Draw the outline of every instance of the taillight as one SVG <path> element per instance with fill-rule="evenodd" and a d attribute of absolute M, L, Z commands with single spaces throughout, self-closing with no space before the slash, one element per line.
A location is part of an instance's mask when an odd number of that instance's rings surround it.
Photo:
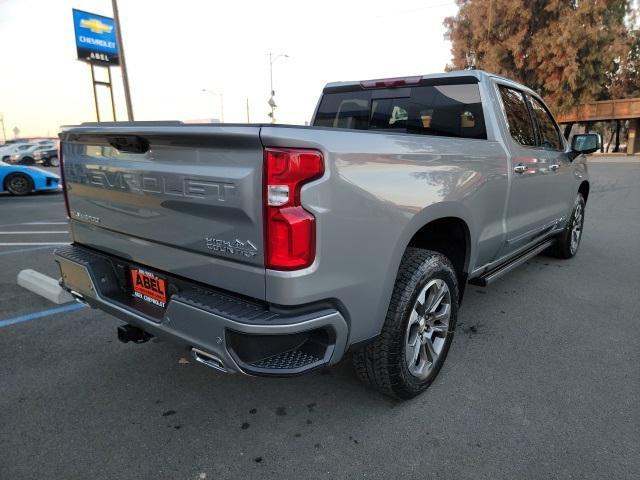
<path fill-rule="evenodd" d="M 62 143 L 60 140 L 58 147 L 58 156 L 60 172 L 61 179 L 62 183 L 65 206 L 68 218 L 71 218 L 69 203 L 67 189 L 68 188 L 65 180 L 64 171 L 63 159 L 62 150 Z"/>
<path fill-rule="evenodd" d="M 312 264 L 315 258 L 315 238 L 316 234 L 315 217 L 301 206 L 300 192 L 302 185 L 320 177 L 324 172 L 323 156 L 319 151 L 307 149 L 273 148 L 265 148 L 265 159 L 264 193 L 265 201 L 265 261 L 267 269 L 290 270 L 305 268 Z"/>

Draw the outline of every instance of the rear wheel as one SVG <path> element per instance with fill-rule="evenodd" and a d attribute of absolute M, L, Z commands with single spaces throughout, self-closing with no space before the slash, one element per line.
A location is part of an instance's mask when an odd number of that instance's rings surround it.
<path fill-rule="evenodd" d="M 5 181 L 5 187 L 7 191 L 14 195 L 25 195 L 31 192 L 33 188 L 33 183 L 31 179 L 27 176 L 23 174 L 17 173 L 15 174 L 9 175 Z"/>
<path fill-rule="evenodd" d="M 25 157 L 17 163 L 24 165 L 35 165 L 35 161 L 33 158 L 29 157 Z"/>
<path fill-rule="evenodd" d="M 48 166 L 56 167 L 59 166 L 59 161 L 57 156 L 53 156 L 48 159 Z"/>
<path fill-rule="evenodd" d="M 436 377 L 448 353 L 452 340 L 457 316 L 458 296 L 457 278 L 450 261 L 440 253 L 421 249 L 409 248 L 403 257 L 385 322 L 380 335 L 375 341 L 354 354 L 354 365 L 359 378 L 384 393 L 397 398 L 405 399 L 413 397 L 424 391 Z"/>
<path fill-rule="evenodd" d="M 584 223 L 585 201 L 583 195 L 578 193 L 571 216 L 567 225 L 561 234 L 557 238 L 556 243 L 549 249 L 549 253 L 553 256 L 565 259 L 572 258 L 577 253 L 582 237 Z"/>

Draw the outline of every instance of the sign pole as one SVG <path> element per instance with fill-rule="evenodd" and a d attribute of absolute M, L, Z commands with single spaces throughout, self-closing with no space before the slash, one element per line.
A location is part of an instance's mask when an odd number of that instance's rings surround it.
<path fill-rule="evenodd" d="M 120 64 L 123 80 L 123 84 L 128 120 L 133 122 L 134 118 L 131 100 L 125 55 L 119 19 L 117 0 L 112 0 L 112 6 L 114 18 L 114 22 L 116 27 L 116 32 L 119 51 Z"/>
<path fill-rule="evenodd" d="M 89 61 L 90 67 L 92 80 L 92 84 L 94 99 L 97 121 L 100 122 L 100 117 L 98 101 L 96 86 L 96 83 L 94 69 L 94 63 Z"/>
<path fill-rule="evenodd" d="M 113 90 L 112 83 L 111 71 L 111 67 L 107 65 L 108 81 L 110 94 L 112 110 L 113 120 L 114 122 L 117 121 Z"/>
<path fill-rule="evenodd" d="M 98 98 L 97 93 L 97 86 L 100 85 L 107 87 L 109 89 L 111 104 L 112 109 L 113 121 L 117 121 L 113 90 L 111 73 L 110 66 L 97 63 L 89 59 L 89 62 L 91 70 L 94 99 L 96 111 L 97 121 L 100 122 L 100 118 Z M 95 70 L 96 66 L 106 68 L 108 77 L 107 81 L 100 80 L 96 80 L 95 74 Z"/>

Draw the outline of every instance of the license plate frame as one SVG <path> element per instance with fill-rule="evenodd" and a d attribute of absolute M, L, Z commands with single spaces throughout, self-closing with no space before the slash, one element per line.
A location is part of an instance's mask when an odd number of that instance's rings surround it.
<path fill-rule="evenodd" d="M 162 308 L 166 308 L 167 302 L 167 278 L 144 269 L 133 266 L 129 268 L 131 283 L 131 293 L 133 297 L 142 300 L 151 305 Z"/>

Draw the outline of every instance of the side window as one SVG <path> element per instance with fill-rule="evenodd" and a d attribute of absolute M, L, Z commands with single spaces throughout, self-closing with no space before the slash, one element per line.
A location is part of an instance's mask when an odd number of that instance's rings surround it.
<path fill-rule="evenodd" d="M 529 112 L 522 92 L 500 85 L 499 89 L 506 115 L 509 131 L 514 140 L 525 146 L 536 146 L 535 133 Z"/>
<path fill-rule="evenodd" d="M 540 147 L 557 150 L 561 150 L 563 146 L 560 136 L 560 133 L 552 117 L 544 105 L 535 97 L 528 96 L 531 104 L 534 115 L 536 118 L 539 129 L 540 139 Z"/>

